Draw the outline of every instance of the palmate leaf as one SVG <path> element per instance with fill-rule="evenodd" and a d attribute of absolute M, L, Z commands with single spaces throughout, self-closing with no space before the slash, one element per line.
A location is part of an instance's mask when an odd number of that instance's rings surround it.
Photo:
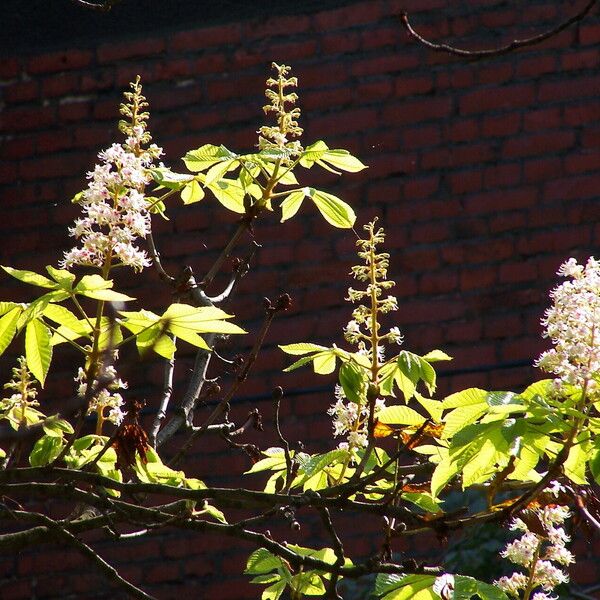
<path fill-rule="evenodd" d="M 237 155 L 229 150 L 224 145 L 218 146 L 210 144 L 206 144 L 195 150 L 188 152 L 183 158 L 184 163 L 189 170 L 193 172 L 200 172 L 205 170 L 217 163 L 237 158 Z"/>
<path fill-rule="evenodd" d="M 181 191 L 181 198 L 184 204 L 186 205 L 198 202 L 198 201 L 202 200 L 205 194 L 197 180 L 193 180 L 186 184 Z"/>
<path fill-rule="evenodd" d="M 25 352 L 28 368 L 41 385 L 43 387 L 49 368 L 52 358 L 52 349 L 50 332 L 46 325 L 38 319 L 34 319 L 27 324 L 25 338 Z"/>
<path fill-rule="evenodd" d="M 238 214 L 244 214 L 246 210 L 244 204 L 245 191 L 240 181 L 236 179 L 223 178 L 214 182 L 207 186 L 221 204 L 229 210 Z"/>
<path fill-rule="evenodd" d="M 395 575 L 379 574 L 376 579 L 375 588 L 375 593 L 383 600 L 439 600 L 439 596 L 431 590 L 436 578 L 434 575 L 410 574 L 406 575 Z"/>
<path fill-rule="evenodd" d="M 57 283 L 40 274 L 31 271 L 15 269 L 7 266 L 0 267 L 11 276 L 25 283 L 44 288 L 55 289 L 59 286 Z"/>
<path fill-rule="evenodd" d="M 0 319 L 0 354 L 3 353 L 11 342 L 16 332 L 19 319 L 23 310 L 20 305 L 16 305 L 5 313 Z"/>
<path fill-rule="evenodd" d="M 326 221 L 335 227 L 340 228 L 351 228 L 354 224 L 356 220 L 356 216 L 351 206 L 332 194 L 313 188 L 304 188 L 304 192 L 314 203 Z"/>
<path fill-rule="evenodd" d="M 389 406 L 382 409 L 377 415 L 377 420 L 385 424 L 396 425 L 408 425 L 419 426 L 425 422 L 425 418 L 413 409 L 407 406 Z"/>
<path fill-rule="evenodd" d="M 324 141 L 320 140 L 306 147 L 299 160 L 300 165 L 306 168 L 310 168 L 316 163 L 329 170 L 328 165 L 347 172 L 358 172 L 368 167 L 358 159 L 352 155 L 347 150 L 339 149 L 330 149 Z"/>
<path fill-rule="evenodd" d="M 306 195 L 303 191 L 296 191 L 291 193 L 285 198 L 281 204 L 281 208 L 282 214 L 280 222 L 282 223 L 293 217 L 299 210 Z"/>

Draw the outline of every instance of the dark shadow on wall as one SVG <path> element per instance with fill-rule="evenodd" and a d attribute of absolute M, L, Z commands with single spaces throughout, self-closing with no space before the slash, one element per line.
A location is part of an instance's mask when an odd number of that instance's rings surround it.
<path fill-rule="evenodd" d="M 0 19 L 2 23 L 2 34 L 0 38 L 0 55 L 49 48 L 72 47 L 77 44 L 88 45 L 101 41 L 156 32 L 185 27 L 196 27 L 278 15 L 305 14 L 351 4 L 353 0 L 274 0 L 267 2 L 253 2 L 245 0 L 168 0 L 121 0 L 108 12 L 89 10 L 69 0 L 1 0 L 0 5 Z"/>

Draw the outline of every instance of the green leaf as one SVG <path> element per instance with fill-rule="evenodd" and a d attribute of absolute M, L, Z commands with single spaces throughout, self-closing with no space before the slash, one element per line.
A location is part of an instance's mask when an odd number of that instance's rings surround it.
<path fill-rule="evenodd" d="M 35 443 L 29 457 L 29 462 L 32 467 L 36 467 L 48 465 L 50 463 L 59 455 L 65 443 L 62 437 L 44 436 Z"/>
<path fill-rule="evenodd" d="M 215 307 L 196 307 L 185 304 L 176 303 L 169 306 L 167 310 L 161 315 L 161 320 L 171 325 L 174 324 L 180 327 L 201 333 L 210 332 L 228 334 L 245 334 L 246 332 L 238 326 L 225 320 L 234 317 Z"/>
<path fill-rule="evenodd" d="M 226 178 L 223 178 L 207 186 L 222 205 L 229 210 L 238 214 L 244 214 L 246 210 L 244 203 L 245 190 L 239 180 Z"/>
<path fill-rule="evenodd" d="M 390 406 L 382 409 L 377 415 L 377 419 L 381 422 L 386 424 L 401 425 L 420 425 L 424 423 L 426 419 L 413 409 L 407 406 Z"/>
<path fill-rule="evenodd" d="M 42 425 L 46 435 L 53 437 L 62 437 L 66 433 L 70 435 L 74 432 L 73 428 L 69 422 L 65 420 L 58 417 L 58 415 L 54 415 L 47 418 L 43 421 Z"/>
<path fill-rule="evenodd" d="M 125 294 L 109 289 L 100 289 L 98 290 L 91 290 L 83 292 L 78 292 L 85 297 L 86 297 L 102 301 L 113 302 L 123 302 L 135 300 L 136 299 Z"/>
<path fill-rule="evenodd" d="M 315 373 L 324 375 L 332 373 L 335 369 L 336 361 L 336 357 L 335 353 L 331 351 L 328 351 L 317 354 L 313 356 L 313 365 Z"/>
<path fill-rule="evenodd" d="M 72 290 L 72 284 L 75 279 L 75 274 L 72 273 L 64 269 L 57 269 L 49 265 L 45 267 L 46 269 L 52 279 L 58 283 L 60 287 L 66 290 Z"/>
<path fill-rule="evenodd" d="M 40 287 L 55 289 L 59 286 L 57 283 L 40 274 L 31 271 L 15 269 L 7 266 L 2 266 L 3 270 L 13 277 L 25 283 Z"/>
<path fill-rule="evenodd" d="M 28 368 L 41 385 L 43 387 L 46 376 L 48 372 L 52 357 L 52 346 L 50 342 L 51 338 L 49 329 L 40 320 L 36 319 L 31 321 L 27 324 L 25 338 L 25 352 Z"/>
<path fill-rule="evenodd" d="M 276 583 L 270 586 L 264 590 L 261 596 L 261 600 L 278 600 L 281 596 L 286 586 L 286 580 L 281 580 Z"/>
<path fill-rule="evenodd" d="M 277 346 L 284 352 L 291 355 L 302 355 L 307 354 L 313 352 L 317 352 L 329 349 L 327 348 L 316 344 L 308 343 L 292 343 L 294 344 L 282 345 Z"/>
<path fill-rule="evenodd" d="M 354 224 L 356 220 L 356 216 L 352 208 L 345 202 L 333 195 L 314 188 L 305 188 L 306 192 L 315 204 L 325 220 L 335 227 L 340 228 L 351 228 Z"/>
<path fill-rule="evenodd" d="M 19 307 L 24 309 L 24 305 L 14 302 L 4 301 L 0 301 L 0 316 L 4 315 L 15 308 Z"/>
<path fill-rule="evenodd" d="M 16 332 L 18 322 L 23 310 L 21 306 L 15 306 L 0 318 L 0 354 L 3 353 L 11 342 Z"/>
<path fill-rule="evenodd" d="M 444 408 L 454 408 L 486 403 L 486 400 L 488 392 L 478 388 L 469 388 L 447 396 L 443 401 Z"/>
<path fill-rule="evenodd" d="M 306 147 L 299 160 L 299 164 L 306 168 L 311 168 L 325 153 L 329 149 L 327 144 L 320 140 Z"/>
<path fill-rule="evenodd" d="M 226 160 L 216 164 L 209 168 L 206 174 L 204 183 L 207 187 L 214 183 L 220 181 L 227 171 L 234 170 L 239 164 L 238 159 L 232 159 L 230 160 Z"/>
<path fill-rule="evenodd" d="M 209 503 L 205 503 L 202 510 L 207 514 L 216 520 L 222 523 L 227 524 L 227 520 L 223 512 Z"/>
<path fill-rule="evenodd" d="M 359 405 L 364 401 L 360 394 L 366 389 L 364 378 L 364 371 L 360 368 L 352 363 L 348 362 L 343 362 L 338 373 L 340 383 L 347 399 Z"/>
<path fill-rule="evenodd" d="M 454 359 L 444 352 L 438 349 L 436 349 L 429 352 L 425 355 L 422 358 L 428 362 L 449 361 Z"/>
<path fill-rule="evenodd" d="M 440 512 L 440 507 L 438 501 L 433 498 L 431 494 L 425 493 L 407 492 L 402 494 L 401 493 L 401 498 L 406 501 L 410 502 L 427 512 L 434 514 Z"/>
<path fill-rule="evenodd" d="M 454 575 L 454 600 L 470 600 L 475 596 L 484 600 L 508 600 L 508 596 L 500 589 L 492 585 L 481 582 L 471 577 L 459 575 Z"/>
<path fill-rule="evenodd" d="M 181 192 L 181 198 L 185 206 L 186 205 L 194 203 L 201 201 L 205 194 L 203 190 L 197 180 L 193 180 L 184 186 Z"/>
<path fill-rule="evenodd" d="M 186 166 L 190 171 L 195 172 L 203 171 L 215 164 L 227 160 L 236 159 L 236 155 L 223 146 L 215 146 L 210 144 L 206 144 L 195 150 L 189 152 L 184 156 L 183 160 Z"/>
<path fill-rule="evenodd" d="M 248 558 L 244 574 L 257 575 L 268 573 L 280 567 L 282 560 L 272 554 L 264 548 L 258 548 Z"/>
<path fill-rule="evenodd" d="M 399 368 L 415 385 L 422 379 L 431 395 L 436 390 L 436 373 L 432 366 L 422 357 L 407 351 L 401 351 L 398 356 L 397 363 Z"/>
<path fill-rule="evenodd" d="M 347 150 L 341 149 L 334 149 L 332 150 L 328 150 L 322 154 L 319 160 L 327 163 L 338 169 L 348 172 L 358 172 L 368 167 L 361 162 L 361 161 L 352 155 Z"/>
<path fill-rule="evenodd" d="M 280 222 L 282 223 L 291 218 L 296 214 L 301 206 L 303 201 L 306 196 L 305 192 L 303 191 L 296 191 L 291 193 L 283 200 L 281 204 L 281 208 L 282 214 Z"/>
<path fill-rule="evenodd" d="M 63 325 L 73 331 L 77 331 L 80 323 L 79 319 L 69 310 L 67 308 L 57 304 L 49 303 L 44 309 L 42 314 L 56 323 L 60 325 Z"/>
<path fill-rule="evenodd" d="M 439 600 L 439 598 L 431 589 L 435 581 L 436 577 L 431 575 L 412 574 L 406 575 L 384 575 L 380 574 L 377 576 L 375 590 L 377 595 L 382 597 L 382 600 Z"/>
<path fill-rule="evenodd" d="M 151 169 L 149 169 L 155 181 L 162 187 L 174 190 L 179 190 L 187 183 L 191 181 L 194 177 L 187 174 L 182 174 L 176 173 L 165 167 L 160 167 Z"/>

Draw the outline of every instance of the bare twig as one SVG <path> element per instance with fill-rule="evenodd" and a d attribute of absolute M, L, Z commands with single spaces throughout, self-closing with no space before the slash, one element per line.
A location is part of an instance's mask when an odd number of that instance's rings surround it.
<path fill-rule="evenodd" d="M 270 326 L 275 316 L 278 312 L 289 308 L 291 301 L 287 294 L 282 294 L 273 306 L 267 298 L 266 301 L 266 315 L 265 320 L 261 329 L 250 352 L 247 356 L 244 363 L 233 384 L 228 391 L 219 402 L 205 421 L 199 428 L 195 429 L 188 439 L 169 463 L 170 466 L 177 465 L 196 439 L 222 414 L 229 402 L 235 395 L 247 378 L 249 372 L 256 359 L 265 339 Z"/>
<path fill-rule="evenodd" d="M 104 0 L 103 2 L 99 3 L 90 2 L 86 0 L 71 0 L 71 2 L 79 6 L 83 7 L 87 9 L 106 12 L 110 10 L 114 5 L 118 4 L 122 0 Z"/>
<path fill-rule="evenodd" d="M 294 464 L 292 460 L 288 441 L 282 434 L 280 426 L 280 420 L 279 413 L 281 400 L 283 396 L 283 391 L 281 387 L 277 386 L 273 391 L 273 396 L 275 407 L 275 427 L 278 438 L 283 447 L 286 465 L 286 475 L 283 489 L 284 493 L 289 493 L 292 481 L 293 481 L 293 474 Z"/>
<path fill-rule="evenodd" d="M 40 513 L 25 511 L 11 511 L 11 514 L 18 520 L 23 519 L 36 522 L 45 525 L 49 533 L 53 533 L 57 537 L 67 542 L 82 554 L 93 562 L 96 567 L 110 580 L 114 582 L 124 589 L 133 598 L 137 598 L 145 600 L 155 600 L 153 596 L 149 595 L 139 588 L 121 577 L 115 568 L 108 563 L 101 557 L 89 546 L 71 533 L 58 522 Z"/>
<path fill-rule="evenodd" d="M 157 249 L 154 241 L 153 234 L 149 232 L 146 237 L 148 244 L 149 249 L 152 262 L 159 275 L 162 280 L 167 282 L 172 286 L 175 282 L 175 278 L 167 273 L 163 267 L 161 262 L 160 255 Z"/>
<path fill-rule="evenodd" d="M 173 354 L 171 358 L 165 361 L 163 381 L 163 389 L 159 409 L 154 419 L 149 435 L 149 442 L 155 449 L 157 437 L 160 427 L 166 416 L 167 410 L 173 391 L 173 377 L 175 365 L 175 358 Z M 175 336 L 173 336 L 173 343 L 177 342 Z"/>
<path fill-rule="evenodd" d="M 516 39 L 503 46 L 488 49 L 476 50 L 467 50 L 459 48 L 443 43 L 439 43 L 431 42 L 415 31 L 410 22 L 407 12 L 402 12 L 400 16 L 400 21 L 411 37 L 431 50 L 438 52 L 443 52 L 462 57 L 475 60 L 499 56 L 509 53 L 517 49 L 538 44 L 551 37 L 563 31 L 584 18 L 598 2 L 600 0 L 590 0 L 580 12 L 553 28 L 540 34 L 528 38 L 520 39 Z"/>

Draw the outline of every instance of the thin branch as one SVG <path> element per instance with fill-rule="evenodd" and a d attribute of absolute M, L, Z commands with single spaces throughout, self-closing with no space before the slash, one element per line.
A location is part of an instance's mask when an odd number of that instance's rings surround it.
<path fill-rule="evenodd" d="M 227 300 L 231 295 L 239 280 L 247 274 L 251 262 L 256 252 L 261 246 L 257 242 L 253 240 L 250 252 L 248 254 L 243 260 L 237 259 L 237 263 L 235 265 L 229 282 L 224 291 L 220 295 L 208 297 L 211 302 L 216 305 L 220 304 Z"/>
<path fill-rule="evenodd" d="M 488 49 L 476 50 L 467 50 L 459 48 L 443 43 L 435 43 L 425 38 L 414 30 L 409 20 L 409 16 L 406 12 L 402 12 L 400 16 L 401 23 L 410 36 L 429 49 L 438 52 L 443 52 L 462 57 L 476 60 L 504 55 L 520 48 L 538 44 L 551 37 L 565 30 L 585 17 L 598 2 L 600 0 L 590 0 L 580 12 L 553 28 L 545 32 L 528 38 L 520 39 L 516 39 L 503 46 Z"/>
<path fill-rule="evenodd" d="M 223 412 L 230 401 L 247 378 L 249 372 L 256 359 L 265 339 L 270 326 L 276 314 L 289 308 L 291 301 L 287 294 L 282 294 L 273 306 L 267 298 L 266 315 L 265 320 L 252 348 L 245 361 L 233 384 L 201 426 L 195 430 L 169 463 L 171 467 L 177 465 L 194 442 Z"/>
<path fill-rule="evenodd" d="M 22 519 L 29 520 L 46 525 L 48 532 L 53 533 L 57 537 L 67 542 L 87 558 L 103 573 L 106 578 L 115 583 L 128 592 L 131 597 L 146 600 L 154 600 L 156 599 L 120 576 L 116 569 L 109 564 L 101 557 L 89 546 L 64 528 L 60 523 L 40 513 L 25 511 L 10 511 L 13 516 L 18 520 Z"/>
<path fill-rule="evenodd" d="M 162 280 L 167 282 L 171 285 L 173 285 L 175 281 L 175 278 L 167 273 L 163 267 L 161 262 L 160 255 L 157 249 L 154 240 L 153 235 L 150 231 L 146 237 L 148 243 L 148 247 L 150 252 L 150 256 L 153 264 L 159 275 Z"/>
<path fill-rule="evenodd" d="M 105 12 L 109 11 L 114 5 L 118 4 L 122 0 L 105 0 L 99 4 L 85 0 L 71 0 L 71 2 L 79 6 L 92 10 L 100 11 Z"/>
<path fill-rule="evenodd" d="M 281 400 L 283 396 L 283 392 L 282 388 L 278 386 L 273 391 L 273 395 L 275 407 L 275 427 L 278 438 L 283 447 L 286 465 L 286 475 L 283 489 L 284 493 L 289 493 L 292 481 L 293 481 L 293 472 L 294 464 L 292 460 L 288 441 L 282 434 L 280 426 L 280 422 L 279 413 Z"/>
<path fill-rule="evenodd" d="M 165 361 L 163 380 L 163 389 L 159 409 L 154 419 L 149 435 L 149 442 L 155 449 L 156 447 L 157 436 L 161 425 L 165 418 L 173 390 L 173 379 L 175 364 L 175 358 L 174 354 L 171 358 Z M 173 336 L 172 340 L 175 345 L 176 338 L 177 337 Z"/>

